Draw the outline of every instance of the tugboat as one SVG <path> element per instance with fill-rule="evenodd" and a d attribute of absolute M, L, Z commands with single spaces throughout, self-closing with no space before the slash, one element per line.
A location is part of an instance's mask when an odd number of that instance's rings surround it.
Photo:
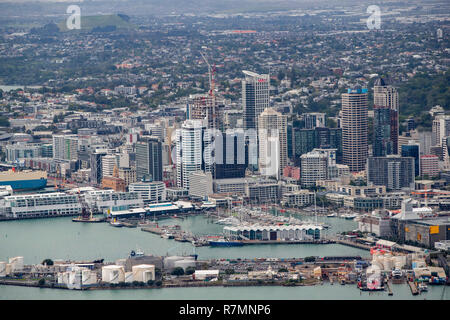
<path fill-rule="evenodd" d="M 71 220 L 74 222 L 94 223 L 102 222 L 106 219 L 102 218 L 94 218 L 93 215 L 93 210 L 89 208 L 89 207 L 86 202 L 84 202 L 79 196 L 79 202 L 80 202 L 82 206 L 82 210 L 81 215 Z"/>

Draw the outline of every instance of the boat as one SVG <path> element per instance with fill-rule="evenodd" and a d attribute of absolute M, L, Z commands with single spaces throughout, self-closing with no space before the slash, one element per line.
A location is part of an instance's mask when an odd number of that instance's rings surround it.
<path fill-rule="evenodd" d="M 97 223 L 105 221 L 105 219 L 103 218 L 98 218 L 90 217 L 78 216 L 80 217 L 73 218 L 72 221 L 75 222 L 93 223 Z"/>
<path fill-rule="evenodd" d="M 13 191 L 20 191 L 35 190 L 45 188 L 47 184 L 47 171 L 19 170 L 13 169 L 6 171 L 0 172 L 0 185 L 10 185 Z"/>
<path fill-rule="evenodd" d="M 165 233 L 160 236 L 165 239 L 174 239 L 174 235 L 168 232 Z"/>
<path fill-rule="evenodd" d="M 110 224 L 111 225 L 115 227 L 123 227 L 123 224 L 116 219 L 115 219 L 111 221 Z"/>
<path fill-rule="evenodd" d="M 424 283 L 420 283 L 418 286 L 418 288 L 420 292 L 424 292 L 428 291 L 428 286 Z"/>
<path fill-rule="evenodd" d="M 140 257 L 144 256 L 144 252 L 140 249 L 139 248 L 137 249 L 135 250 L 137 251 L 133 250 L 131 251 L 130 256 L 131 257 Z"/>
<path fill-rule="evenodd" d="M 397 279 L 402 277 L 403 275 L 403 274 L 402 270 L 398 269 L 394 269 L 392 272 L 392 277 Z"/>
<path fill-rule="evenodd" d="M 238 241 L 230 241 L 223 239 L 218 239 L 220 240 L 213 241 L 209 241 L 210 246 L 215 247 L 234 247 L 243 246 L 243 243 L 242 243 Z"/>
<path fill-rule="evenodd" d="M 105 218 L 94 218 L 93 215 L 93 211 L 86 208 L 82 208 L 82 212 L 80 216 L 77 217 L 72 219 L 73 222 L 93 223 L 97 223 L 105 221 Z"/>
<path fill-rule="evenodd" d="M 327 217 L 335 217 L 338 215 L 335 213 L 331 213 L 333 214 L 328 214 Z"/>
<path fill-rule="evenodd" d="M 347 220 L 354 220 L 352 219 L 356 218 L 357 215 L 355 214 L 344 214 L 340 216 Z"/>

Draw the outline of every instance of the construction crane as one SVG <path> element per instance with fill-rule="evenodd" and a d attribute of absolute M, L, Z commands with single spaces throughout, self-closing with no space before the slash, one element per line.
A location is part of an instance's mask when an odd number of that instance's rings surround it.
<path fill-rule="evenodd" d="M 425 205 L 428 206 L 428 195 L 450 195 L 450 192 L 437 192 L 432 190 L 434 189 L 427 189 L 429 190 L 424 189 L 423 190 L 415 191 L 411 191 L 411 194 L 416 195 L 425 195 Z"/>
<path fill-rule="evenodd" d="M 215 63 L 211 68 L 211 66 L 208 60 L 203 53 L 203 52 L 199 51 L 203 59 L 207 65 L 208 67 L 209 85 L 210 89 L 208 93 L 211 99 L 213 113 L 212 117 L 213 119 L 212 123 L 215 128 L 216 117 L 216 113 L 215 106 L 216 108 L 215 93 L 215 74 L 216 70 Z M 203 46 L 202 49 L 207 49 L 207 47 Z M 209 118 L 209 115 L 207 111 L 207 118 Z"/>

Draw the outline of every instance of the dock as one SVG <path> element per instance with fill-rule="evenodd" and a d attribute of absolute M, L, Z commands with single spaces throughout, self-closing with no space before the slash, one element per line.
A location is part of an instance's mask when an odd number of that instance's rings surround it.
<path fill-rule="evenodd" d="M 365 250 L 370 250 L 371 247 L 368 245 L 363 244 L 341 239 L 336 239 L 335 242 L 336 243 L 353 247 Z"/>
<path fill-rule="evenodd" d="M 335 241 L 326 239 L 321 239 L 323 240 L 297 240 L 287 241 L 267 240 L 239 240 L 237 241 L 245 245 L 252 245 L 273 244 L 331 244 L 335 243 Z"/>
<path fill-rule="evenodd" d="M 387 285 L 388 293 L 389 296 L 393 296 L 393 292 L 392 290 L 390 281 L 387 281 Z"/>
<path fill-rule="evenodd" d="M 412 294 L 413 295 L 417 295 L 419 292 L 416 286 L 413 281 L 408 280 L 407 282 L 411 290 Z"/>

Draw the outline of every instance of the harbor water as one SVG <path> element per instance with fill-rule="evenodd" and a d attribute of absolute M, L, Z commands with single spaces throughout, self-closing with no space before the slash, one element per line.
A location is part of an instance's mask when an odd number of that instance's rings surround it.
<path fill-rule="evenodd" d="M 267 257 L 290 258 L 294 257 L 346 255 L 359 255 L 363 257 L 369 257 L 368 251 L 336 244 L 258 245 L 219 248 L 203 247 L 194 248 L 191 243 L 182 243 L 162 238 L 157 235 L 142 231 L 138 228 L 115 228 L 106 223 L 73 223 L 70 217 L 8 221 L 0 222 L 0 261 L 6 261 L 9 257 L 23 256 L 26 264 L 41 263 L 45 258 L 81 260 L 104 259 L 110 261 L 127 257 L 132 249 L 141 248 L 146 254 L 161 255 L 177 255 L 197 253 L 200 259 L 223 258 L 250 258 Z M 324 284 L 310 287 L 245 287 L 233 288 L 229 287 L 142 289 L 106 290 L 80 291 L 7 286 L 0 286 L 0 299 L 226 299 L 231 297 L 235 299 L 387 299 L 387 293 L 361 293 L 354 284 L 345 286 Z M 204 216 L 193 216 L 185 219 L 176 219 L 170 218 L 160 221 L 159 225 L 180 225 L 183 230 L 199 235 L 220 235 L 224 226 L 216 224 Z M 394 296 L 388 299 L 441 299 L 443 286 L 431 287 L 428 293 L 414 297 L 412 296 L 407 285 L 393 285 Z M 356 229 L 357 225 L 354 221 L 336 218 L 318 217 L 318 221 L 332 225 L 327 234 Z M 448 299 L 446 294 L 443 299 Z M 309 221 L 312 217 L 306 217 Z"/>

